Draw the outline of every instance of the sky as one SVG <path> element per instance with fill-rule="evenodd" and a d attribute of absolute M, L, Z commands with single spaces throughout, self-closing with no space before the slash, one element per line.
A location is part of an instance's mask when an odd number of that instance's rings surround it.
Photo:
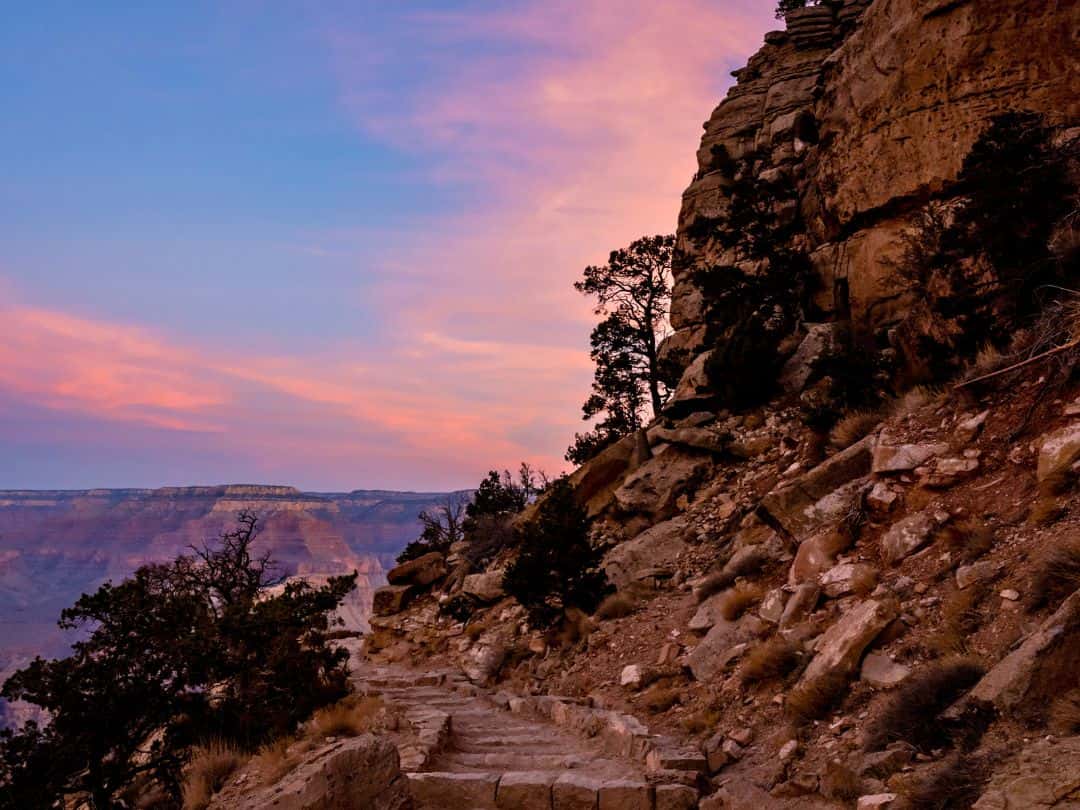
<path fill-rule="evenodd" d="M 146 487 L 237 482 L 290 484 L 317 492 L 375 488 L 436 490 L 474 486 L 486 470 L 530 462 L 555 474 L 580 420 L 591 377 L 587 336 L 596 318 L 572 284 L 584 268 L 641 235 L 673 231 L 704 121 L 774 22 L 768 0 L 541 0 L 414 2 L 307 0 L 188 0 L 182 3 L 36 1 L 8 4 L 0 34 L 0 488 Z"/>

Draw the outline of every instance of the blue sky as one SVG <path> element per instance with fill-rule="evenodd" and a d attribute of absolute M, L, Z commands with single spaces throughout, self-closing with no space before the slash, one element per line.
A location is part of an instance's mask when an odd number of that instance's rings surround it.
<path fill-rule="evenodd" d="M 0 43 L 0 316 L 0 487 L 148 486 L 247 480 L 323 489 L 467 487 L 489 467 L 527 459 L 556 470 L 588 388 L 588 306 L 569 287 L 581 268 L 640 234 L 673 230 L 680 192 L 690 178 L 701 124 L 772 21 L 766 4 L 749 0 L 602 3 L 524 1 L 509 3 L 331 3 L 327 2 L 25 3 L 7 9 Z"/>

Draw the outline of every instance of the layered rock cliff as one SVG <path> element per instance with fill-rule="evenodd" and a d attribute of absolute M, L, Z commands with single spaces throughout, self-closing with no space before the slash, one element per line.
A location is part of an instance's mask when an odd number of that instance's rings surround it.
<path fill-rule="evenodd" d="M 970 230 L 943 248 L 941 235 L 972 209 L 972 153 L 988 154 L 985 135 L 1004 119 L 1034 128 L 1059 160 L 1061 203 L 1037 229 L 1038 267 L 1021 263 L 1022 282 L 1050 265 L 1076 288 L 1076 198 L 1080 3 L 1049 0 L 838 0 L 790 12 L 786 30 L 770 33 L 708 122 L 679 218 L 672 326 L 663 354 L 683 367 L 682 379 L 662 418 L 604 451 L 570 476 L 617 594 L 590 618 L 576 617 L 553 633 L 530 626 L 524 609 L 505 593 L 503 573 L 517 551 L 507 547 L 480 570 L 470 568 L 468 550 L 394 572 L 379 596 L 366 652 L 376 662 L 459 667 L 478 687 L 498 683 L 511 706 L 598 739 L 614 738 L 659 784 L 680 783 L 701 791 L 700 807 L 1072 807 L 1079 799 L 1080 679 L 1080 382 L 1080 316 L 1072 297 L 1037 296 L 1008 278 L 989 246 L 1001 232 Z M 1028 214 L 997 185 L 989 195 L 1006 225 Z M 950 280 L 906 272 L 914 259 L 959 267 Z M 931 225 L 940 229 L 931 250 L 917 240 Z M 644 791 L 640 807 L 661 806 L 661 793 Z M 927 317 L 927 300 L 949 301 Z M 941 388 L 910 387 L 929 378 Z"/>

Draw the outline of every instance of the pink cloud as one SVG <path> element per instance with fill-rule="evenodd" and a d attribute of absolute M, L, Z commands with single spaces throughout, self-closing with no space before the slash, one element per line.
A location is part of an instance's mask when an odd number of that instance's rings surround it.
<path fill-rule="evenodd" d="M 430 57 L 428 80 L 410 96 L 389 102 L 381 91 L 379 71 L 396 69 L 392 58 L 356 31 L 329 30 L 326 41 L 334 56 L 342 102 L 356 125 L 406 149 L 435 151 L 441 159 L 430 182 L 467 181 L 477 201 L 459 211 L 418 223 L 407 239 L 381 253 L 371 294 L 382 317 L 372 344 L 328 345 L 319 354 L 287 356 L 201 344 L 130 324 L 111 323 L 26 305 L 0 284 L 0 391 L 54 412 L 190 433 L 250 459 L 254 473 L 281 473 L 318 466 L 340 486 L 436 482 L 468 486 L 486 469 L 527 459 L 552 471 L 565 467 L 560 455 L 576 429 L 590 377 L 587 338 L 592 318 L 588 304 L 570 286 L 584 267 L 643 234 L 673 231 L 681 192 L 691 178 L 700 128 L 728 82 L 726 68 L 753 50 L 770 19 L 761 0 L 672 0 L 666 3 L 531 0 L 510 10 L 407 17 L 408 37 L 419 53 L 453 52 L 452 63 Z M 323 251 L 315 233 L 310 251 Z"/>

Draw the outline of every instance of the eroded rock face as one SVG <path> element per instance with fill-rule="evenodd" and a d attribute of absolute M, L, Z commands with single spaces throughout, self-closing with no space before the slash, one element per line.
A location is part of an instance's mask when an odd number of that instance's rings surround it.
<path fill-rule="evenodd" d="M 996 769 L 979 800 L 973 806 L 974 810 L 1009 810 L 1016 808 L 1045 810 L 1080 807 L 1080 737 L 1069 737 L 1058 740 L 1039 740 L 1023 748 L 1017 756 Z"/>
<path fill-rule="evenodd" d="M 389 740 L 368 734 L 327 745 L 307 753 L 299 764 L 270 786 L 246 789 L 247 782 L 241 773 L 239 780 L 235 778 L 211 801 L 210 810 L 261 810 L 272 807 L 276 810 L 353 810 L 358 807 L 373 810 L 408 810 L 412 807 L 407 783 L 400 770 L 397 748 Z"/>
<path fill-rule="evenodd" d="M 611 583 L 618 588 L 622 588 L 639 579 L 640 575 L 661 565 L 669 565 L 688 550 L 689 546 L 685 540 L 688 531 L 686 518 L 676 517 L 658 524 L 632 539 L 616 546 L 604 559 L 603 568 Z"/>
<path fill-rule="evenodd" d="M 670 517 L 676 512 L 676 502 L 679 496 L 693 491 L 712 467 L 710 457 L 703 453 L 670 447 L 652 458 L 628 476 L 614 494 L 615 501 L 622 512 L 645 515 L 660 521 Z"/>

